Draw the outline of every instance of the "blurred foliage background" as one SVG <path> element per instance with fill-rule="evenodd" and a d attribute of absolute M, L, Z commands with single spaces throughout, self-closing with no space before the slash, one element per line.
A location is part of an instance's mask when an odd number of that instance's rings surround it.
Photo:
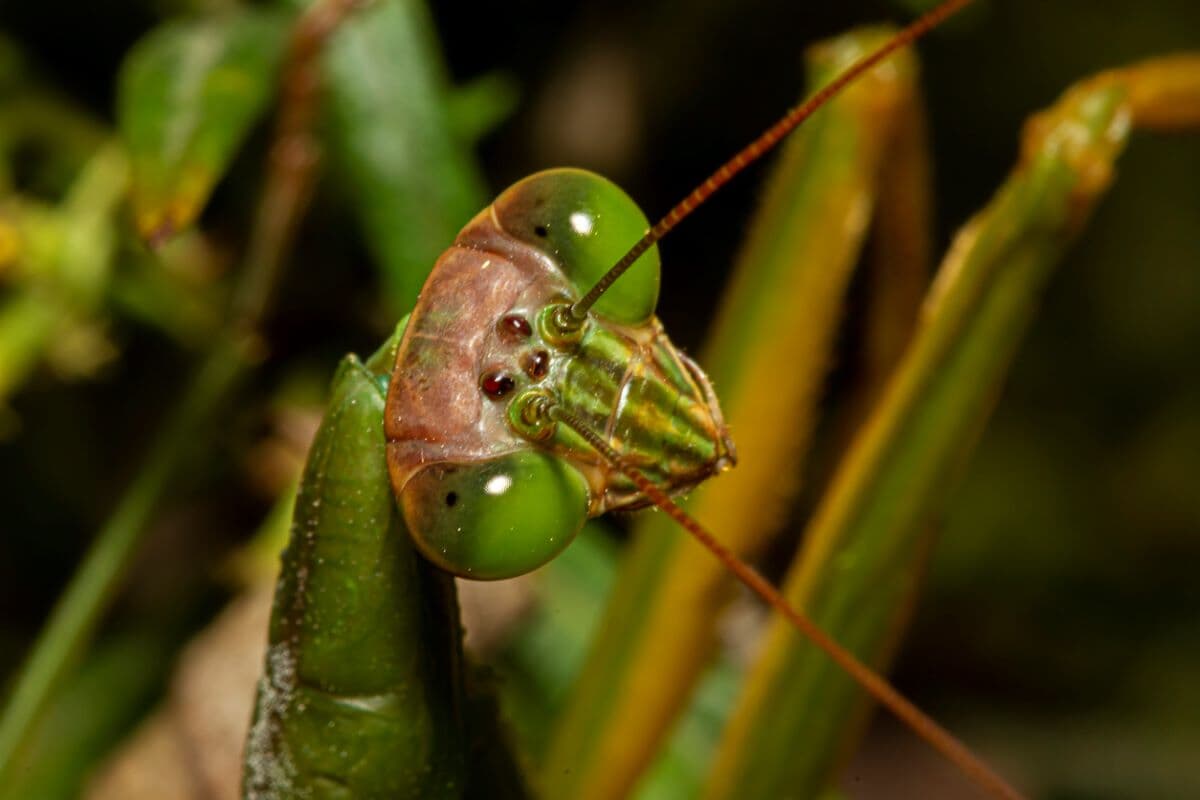
<path fill-rule="evenodd" d="M 1056 278 L 946 520 L 921 606 L 895 672 L 898 686 L 969 740 L 991 741 L 1015 763 L 1034 764 L 1058 798 L 1200 794 L 1200 581 L 1200 159 L 1196 139 L 1142 136 L 1122 162 L 1116 185 Z M 395 218 L 356 211 L 370 169 L 353 160 L 329 160 L 262 329 L 262 359 L 221 410 L 221 422 L 175 480 L 83 675 L 106 705 L 84 712 L 111 745 L 156 700 L 178 647 L 219 609 L 233 590 L 228 556 L 254 532 L 294 471 L 338 356 L 372 349 L 412 291 L 380 263 L 437 255 L 459 224 L 496 191 L 536 169 L 564 164 L 592 167 L 619 182 L 654 217 L 792 102 L 800 89 L 803 44 L 868 21 L 907 18 L 916 2 L 547 2 L 524 0 L 506 4 L 432 3 L 430 16 L 441 51 L 426 65 L 446 92 L 444 123 L 476 153 L 427 176 L 449 210 L 424 235 L 388 233 Z M 237 5 L 233 0 L 126 0 L 108 3 L 7 0 L 0 5 L 0 492 L 0 675 L 13 674 L 89 542 L 134 475 L 193 364 L 218 334 L 266 165 L 269 115 L 251 133 L 202 215 L 201 229 L 152 254 L 134 235 L 119 164 L 99 158 L 115 124 L 118 68 L 133 44 L 165 19 Z M 1115 65 L 1200 44 L 1200 6 L 1189 0 L 1122 0 L 1115 2 L 1011 0 L 985 3 L 920 47 L 933 143 L 940 244 L 987 199 L 1014 161 L 1021 122 L 1075 80 Z M 754 170 L 664 243 L 663 323 L 686 348 L 697 346 L 759 189 Z M 887 720 L 879 720 L 852 771 L 852 793 L 891 793 L 935 766 Z M 352 98 L 333 103 L 329 135 L 350 143 L 337 152 L 388 146 L 364 135 L 376 119 Z M 24 245 L 40 247 L 56 270 L 34 276 L 13 257 L 16 204 L 25 210 Z M 835 364 L 824 404 L 832 407 L 853 377 Z M 93 743 L 72 752 L 74 780 L 105 748 Z M 843 348 L 854 347 L 853 292 Z M 411 217 L 411 208 L 376 206 L 377 212 Z M 380 80 L 404 80 L 406 66 Z"/>

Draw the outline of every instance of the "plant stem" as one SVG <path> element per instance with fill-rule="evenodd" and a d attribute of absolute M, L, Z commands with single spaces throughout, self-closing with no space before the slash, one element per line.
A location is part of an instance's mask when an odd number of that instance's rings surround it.
<path fill-rule="evenodd" d="M 0 725 L 0 787 L 5 785 L 46 704 L 93 633 L 113 597 L 167 487 L 202 432 L 213 425 L 217 411 L 252 364 L 258 324 L 265 313 L 299 220 L 307 208 L 320 155 L 311 134 L 317 101 L 316 58 L 329 35 L 355 6 L 355 0 L 322 0 L 309 7 L 294 26 L 289 62 L 283 76 L 283 104 L 270 156 L 270 168 L 262 194 L 227 330 L 206 356 L 154 444 L 140 472 L 98 534 L 89 553 L 58 602 L 19 675 Z"/>
<path fill-rule="evenodd" d="M 153 446 L 141 470 L 100 532 L 85 560 L 56 605 L 20 675 L 0 725 L 0 785 L 6 785 L 18 755 L 50 695 L 60 684 L 93 632 L 104 609 L 115 592 L 170 479 L 184 459 L 198 432 L 204 428 L 243 371 L 247 361 L 236 345 L 226 339 L 205 360 Z"/>

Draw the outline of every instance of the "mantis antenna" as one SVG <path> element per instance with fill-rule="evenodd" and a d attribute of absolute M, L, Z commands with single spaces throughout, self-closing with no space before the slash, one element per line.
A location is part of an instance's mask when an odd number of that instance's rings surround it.
<path fill-rule="evenodd" d="M 916 734 L 961 770 L 969 779 L 993 796 L 1007 800 L 1019 800 L 1022 796 L 957 738 L 906 698 L 886 680 L 834 640 L 806 615 L 791 605 L 774 586 L 753 568 L 742 562 L 713 535 L 638 470 L 624 461 L 620 455 L 582 421 L 545 396 L 532 401 L 539 407 L 531 410 L 536 414 L 565 424 L 581 437 L 611 465 L 627 476 L 645 496 L 691 534 L 746 586 L 771 607 L 784 616 L 792 625 L 840 666 L 860 687 L 903 722 Z"/>
<path fill-rule="evenodd" d="M 643 474 L 625 461 L 619 454 L 583 422 L 548 398 L 537 398 L 534 413 L 567 425 L 614 467 L 627 476 L 644 495 L 708 549 L 732 574 L 840 666 L 859 686 L 965 774 L 972 781 L 993 796 L 1010 800 L 1023 796 L 979 758 L 969 748 L 895 689 L 891 684 L 830 637 L 805 614 L 789 604 L 779 591 L 753 568 L 745 564 Z M 741 171 L 775 147 L 781 140 L 863 74 L 901 48 L 909 45 L 969 4 L 972 0 L 946 0 L 905 28 L 879 48 L 859 60 L 812 96 L 787 111 L 778 121 L 721 166 L 655 224 L 575 304 L 561 306 L 554 322 L 568 330 L 577 329 L 592 306 L 637 259 Z"/>
<path fill-rule="evenodd" d="M 735 176 L 768 152 L 798 126 L 867 71 L 901 48 L 908 46 L 969 4 L 973 0 L 947 0 L 916 20 L 874 51 L 863 57 L 814 94 L 789 110 L 758 137 L 722 165 L 655 224 L 588 291 L 583 297 L 569 306 L 563 306 L 554 321 L 566 330 L 577 329 L 593 305 L 608 289 L 637 259 Z"/>

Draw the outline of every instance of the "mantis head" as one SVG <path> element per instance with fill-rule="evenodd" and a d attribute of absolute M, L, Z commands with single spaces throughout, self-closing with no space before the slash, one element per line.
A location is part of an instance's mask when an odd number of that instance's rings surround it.
<path fill-rule="evenodd" d="M 538 173 L 511 186 L 462 230 L 454 246 L 440 258 L 421 293 L 399 347 L 387 405 L 389 473 L 411 535 L 426 557 L 451 573 L 482 579 L 511 577 L 545 564 L 572 540 L 588 516 L 650 503 L 638 487 L 570 427 L 555 423 L 540 412 L 552 404 L 581 420 L 627 462 L 669 492 L 683 491 L 733 464 L 734 454 L 712 386 L 697 365 L 675 348 L 654 316 L 661 268 L 656 246 L 646 250 L 581 319 L 561 324 L 563 311 L 597 281 L 650 226 L 643 212 L 616 184 L 582 169 L 557 169 Z"/>

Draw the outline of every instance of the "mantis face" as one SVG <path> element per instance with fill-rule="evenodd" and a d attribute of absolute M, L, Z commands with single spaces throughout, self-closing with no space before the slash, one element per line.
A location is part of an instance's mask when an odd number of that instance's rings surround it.
<path fill-rule="evenodd" d="M 634 485 L 571 430 L 528 413 L 540 403 L 557 404 L 602 437 L 621 457 L 668 491 L 682 491 L 733 464 L 734 454 L 712 387 L 699 368 L 673 346 L 653 313 L 659 289 L 659 257 L 655 247 L 646 252 L 576 328 L 566 332 L 554 324 L 554 312 L 577 298 L 608 269 L 649 226 L 644 214 L 622 190 L 598 175 L 574 168 L 538 173 L 513 185 L 461 231 L 454 245 L 438 261 L 419 298 L 401 342 L 389 390 L 385 423 L 390 478 L 414 542 L 431 561 L 454 574 L 481 579 L 507 578 L 542 566 L 571 541 L 588 516 L 648 503 Z"/>

